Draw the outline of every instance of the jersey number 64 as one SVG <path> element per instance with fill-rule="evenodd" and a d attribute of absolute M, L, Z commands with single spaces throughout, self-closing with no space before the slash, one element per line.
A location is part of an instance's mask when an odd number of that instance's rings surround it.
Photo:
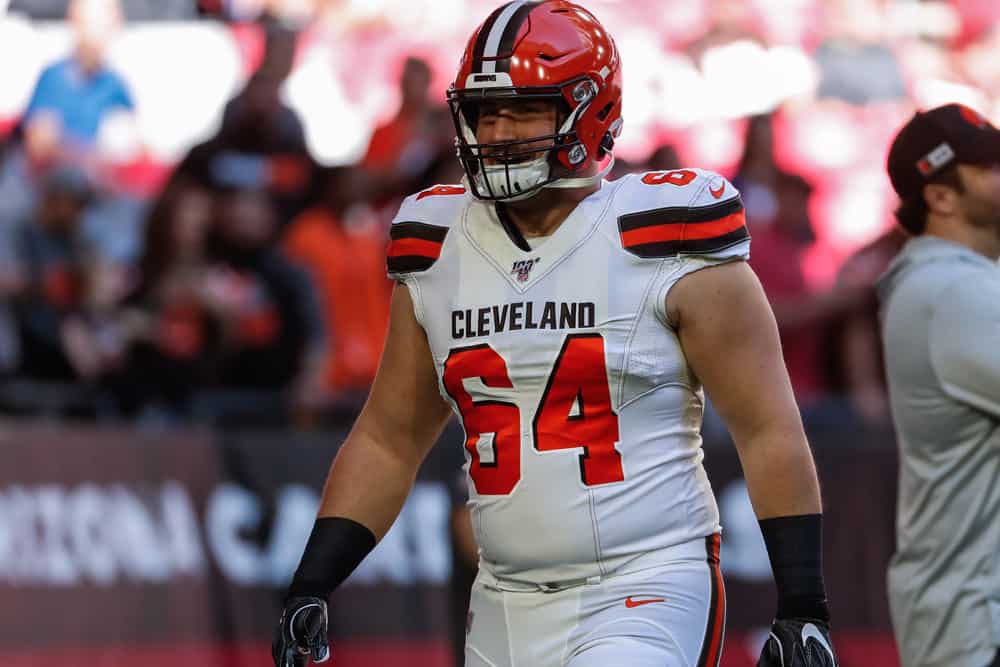
<path fill-rule="evenodd" d="M 582 449 L 579 460 L 582 483 L 589 486 L 623 481 L 624 475 L 620 453 L 614 448 L 619 439 L 618 415 L 612 409 L 605 359 L 604 341 L 600 333 L 568 334 L 554 364 L 541 399 L 532 419 L 532 439 L 535 449 L 541 452 L 569 449 Z M 447 392 L 458 407 L 466 435 L 465 446 L 471 457 L 470 475 L 480 495 L 505 495 L 511 492 L 521 477 L 520 435 L 521 421 L 520 409 L 515 403 L 497 400 L 475 401 L 465 386 L 465 379 L 478 378 L 486 387 L 513 389 L 505 359 L 487 344 L 452 349 L 444 365 L 443 383 Z M 492 461 L 484 462 L 478 450 L 483 437 L 492 439 Z"/>

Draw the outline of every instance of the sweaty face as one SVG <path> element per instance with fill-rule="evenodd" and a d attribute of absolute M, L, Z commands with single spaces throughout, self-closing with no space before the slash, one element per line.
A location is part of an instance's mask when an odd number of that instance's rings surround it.
<path fill-rule="evenodd" d="M 518 100 L 498 100 L 485 102 L 480 105 L 476 134 L 477 141 L 482 144 L 528 140 L 537 137 L 551 137 L 557 130 L 558 113 L 555 103 L 550 101 Z M 551 139 L 526 143 L 512 148 L 506 154 L 503 148 L 487 148 L 483 151 L 486 164 L 511 163 L 525 162 L 540 157 L 544 151 L 531 151 L 537 148 L 548 148 L 551 144 Z"/>
<path fill-rule="evenodd" d="M 967 165 L 959 165 L 959 170 L 965 191 L 961 199 L 961 205 L 967 219 L 974 225 L 978 227 L 993 227 L 1000 233 L 1000 162 L 994 165 L 983 166 Z"/>

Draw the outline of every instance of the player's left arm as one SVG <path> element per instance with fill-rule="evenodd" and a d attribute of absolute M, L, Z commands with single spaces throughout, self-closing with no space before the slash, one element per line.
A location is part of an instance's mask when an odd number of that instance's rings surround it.
<path fill-rule="evenodd" d="M 688 363 L 702 383 L 727 426 L 739 454 L 755 511 L 759 519 L 821 513 L 820 493 L 815 469 L 782 355 L 776 323 L 760 282 L 746 262 L 734 261 L 693 272 L 681 278 L 667 295 L 668 318 L 677 331 Z"/>
<path fill-rule="evenodd" d="M 771 561 L 780 600 L 771 635 L 780 646 L 769 641 L 775 660 L 767 660 L 767 646 L 760 665 L 835 665 L 827 634 L 829 618 L 821 565 L 821 502 L 817 474 L 783 359 L 776 322 L 760 283 L 746 261 L 735 261 L 705 268 L 682 277 L 667 294 L 666 308 L 669 322 L 676 329 L 688 363 L 705 388 L 730 431 L 742 464 L 752 503 L 758 517 Z M 815 631 L 823 637 L 811 643 L 805 640 Z M 801 654 L 802 660 L 792 659 L 787 652 Z"/>

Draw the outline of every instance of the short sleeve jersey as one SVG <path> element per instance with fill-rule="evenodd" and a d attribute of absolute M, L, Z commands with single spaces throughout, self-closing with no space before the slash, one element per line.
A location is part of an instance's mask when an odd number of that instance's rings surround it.
<path fill-rule="evenodd" d="M 388 253 L 389 274 L 410 289 L 416 317 L 426 333 L 439 380 L 439 390 L 464 423 L 470 504 L 483 564 L 499 577 L 541 583 L 604 575 L 645 554 L 720 531 L 718 512 L 703 466 L 700 432 L 704 396 L 665 313 L 666 294 L 681 277 L 705 267 L 748 259 L 749 241 L 741 199 L 733 186 L 720 175 L 697 168 L 632 175 L 606 183 L 580 203 L 550 237 L 532 250 L 516 240 L 491 204 L 474 199 L 460 186 L 438 186 L 407 198 L 394 221 Z"/>

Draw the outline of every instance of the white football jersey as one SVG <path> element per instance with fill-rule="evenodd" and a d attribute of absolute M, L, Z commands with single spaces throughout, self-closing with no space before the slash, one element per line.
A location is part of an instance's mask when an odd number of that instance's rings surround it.
<path fill-rule="evenodd" d="M 718 512 L 701 460 L 702 389 L 686 361 L 674 329 L 666 322 L 665 299 L 670 287 L 685 274 L 724 262 L 748 259 L 749 239 L 739 194 L 725 178 L 704 170 L 686 169 L 626 176 L 601 188 L 582 201 L 552 235 L 532 250 L 490 204 L 475 200 L 459 186 L 439 186 L 406 198 L 393 224 L 388 254 L 389 274 L 409 287 L 416 316 L 426 333 L 439 377 L 439 390 L 462 420 L 466 434 L 466 461 L 473 523 L 484 567 L 497 577 L 544 584 L 606 575 L 645 555 L 720 531 Z"/>

